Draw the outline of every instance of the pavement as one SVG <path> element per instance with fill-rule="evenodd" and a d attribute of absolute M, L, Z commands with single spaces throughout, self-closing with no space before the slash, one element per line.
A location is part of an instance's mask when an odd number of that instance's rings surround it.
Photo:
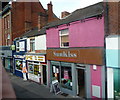
<path fill-rule="evenodd" d="M 50 99 L 57 98 L 55 99 L 62 98 L 64 99 L 67 98 L 65 99 L 69 98 L 73 98 L 72 96 L 68 95 L 64 95 L 60 94 L 56 95 L 53 93 L 51 93 L 48 87 L 44 85 L 41 85 L 32 81 L 29 80 L 25 81 L 21 78 L 14 75 L 10 73 L 8 73 L 11 82 L 16 95 L 17 99 L 21 99 L 21 100 L 29 98 L 30 100 L 30 98 L 35 99 L 35 98 L 44 99 L 42 98 L 47 99 L 48 99 L 52 98 Z"/>

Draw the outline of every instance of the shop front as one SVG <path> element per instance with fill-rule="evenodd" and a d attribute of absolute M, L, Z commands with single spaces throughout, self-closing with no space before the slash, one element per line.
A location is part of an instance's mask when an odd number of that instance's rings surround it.
<path fill-rule="evenodd" d="M 45 55 L 26 55 L 26 59 L 28 72 L 28 79 L 36 82 L 41 84 L 45 84 L 46 86 L 47 76 L 46 78 L 47 71 L 47 67 L 45 59 Z"/>
<path fill-rule="evenodd" d="M 107 74 L 107 94 L 108 98 L 114 98 L 116 100 L 120 99 L 120 65 L 119 61 L 120 61 L 119 59 L 120 55 L 120 48 L 119 44 L 120 36 L 118 35 L 108 35 L 110 36 L 106 37 L 106 58 Z"/>
<path fill-rule="evenodd" d="M 23 77 L 22 71 L 23 63 L 24 58 L 25 60 L 25 55 L 14 55 L 14 73 L 16 76 Z"/>
<path fill-rule="evenodd" d="M 102 66 L 98 66 L 98 64 L 96 63 L 102 64 L 102 60 L 101 57 L 96 56 L 99 55 L 102 53 L 102 49 L 94 49 L 94 51 L 90 49 L 54 49 L 48 49 L 47 51 L 48 69 L 48 86 L 51 86 L 52 83 L 56 81 L 57 82 L 59 82 L 61 91 L 68 94 L 76 96 L 79 96 L 83 98 L 93 98 L 91 97 L 101 98 L 103 97 L 102 88 L 103 85 L 102 80 Z M 94 80 L 97 80 L 97 78 L 93 79 L 95 75 L 99 77 L 100 76 L 98 83 L 96 82 L 95 84 Z M 94 73 L 93 69 L 94 71 L 93 66 L 96 66 L 95 72 Z M 90 62 L 90 57 L 92 57 L 92 59 Z M 97 94 L 95 94 L 95 92 L 100 92 Z M 91 64 L 93 63 L 96 64 L 96 65 Z M 94 88 L 91 87 L 95 86 L 94 87 Z M 98 87 L 96 86 L 99 85 Z M 95 91 L 98 90 L 100 91 Z M 97 74 L 98 72 L 98 76 Z M 95 60 L 95 63 L 94 62 Z M 98 89 L 99 88 L 101 89 Z"/>
<path fill-rule="evenodd" d="M 12 72 L 13 70 L 13 66 L 12 68 L 13 64 L 12 61 L 13 63 L 12 50 L 11 51 L 10 46 L 1 46 L 0 49 L 0 56 L 2 60 L 3 65 L 7 71 Z"/>

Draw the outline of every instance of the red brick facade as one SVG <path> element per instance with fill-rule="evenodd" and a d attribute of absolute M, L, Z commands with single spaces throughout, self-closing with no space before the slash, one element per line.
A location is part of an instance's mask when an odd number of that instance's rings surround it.
<path fill-rule="evenodd" d="M 11 13 L 9 10 L 6 14 L 5 13 L 3 17 L 2 15 L 2 38 L 1 42 L 2 40 L 2 45 L 10 45 L 12 42 L 10 38 L 12 37 L 11 30 L 11 22 L 10 24 L 11 20 Z"/>
<path fill-rule="evenodd" d="M 10 11 L 11 13 L 11 30 L 12 28 L 11 33 L 12 33 L 11 37 L 11 41 L 16 38 L 19 37 L 26 32 L 36 27 L 42 28 L 44 26 L 49 22 L 59 19 L 56 16 L 55 18 L 52 10 L 52 3 L 49 3 L 48 10 L 44 9 L 40 2 L 13 2 L 11 6 L 12 7 Z M 2 32 L 3 36 L 3 45 L 9 45 L 6 42 L 5 30 L 4 27 L 3 27 L 3 34 Z M 3 26 L 5 25 L 3 24 L 7 25 L 5 24 L 7 23 L 4 23 L 5 22 L 7 21 L 4 21 L 5 20 L 3 17 L 3 23 L 2 27 Z M 11 44 L 12 44 L 12 42 L 8 42 Z"/>
<path fill-rule="evenodd" d="M 120 12 L 119 14 L 120 10 L 120 2 L 108 2 L 108 30 L 109 28 L 108 32 L 109 30 L 109 35 L 118 35 L 119 34 L 120 36 L 120 30 L 119 32 L 120 26 Z"/>

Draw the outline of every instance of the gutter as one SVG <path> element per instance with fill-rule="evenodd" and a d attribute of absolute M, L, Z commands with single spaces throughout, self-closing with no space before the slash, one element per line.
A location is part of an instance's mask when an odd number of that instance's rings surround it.
<path fill-rule="evenodd" d="M 104 7 L 105 11 L 104 16 L 105 16 L 104 25 L 104 58 L 105 72 L 105 98 L 106 100 L 108 96 L 107 95 L 107 71 L 106 58 L 106 37 L 107 37 L 109 33 L 109 29 L 108 24 L 109 26 L 108 22 L 109 22 L 108 9 L 108 5 L 107 0 L 105 0 L 107 1 L 103 3 L 105 3 Z"/>

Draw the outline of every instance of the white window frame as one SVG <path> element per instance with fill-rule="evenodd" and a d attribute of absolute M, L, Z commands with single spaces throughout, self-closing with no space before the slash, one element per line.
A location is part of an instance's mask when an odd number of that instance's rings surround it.
<path fill-rule="evenodd" d="M 63 36 L 68 36 L 69 39 L 69 32 L 68 28 L 66 29 L 65 29 L 59 30 L 60 43 L 60 48 L 68 48 L 70 46 L 62 46 L 62 44 L 61 41 L 62 43 L 61 38 Z M 68 32 L 64 34 L 61 34 L 61 31 L 63 30 L 68 30 Z"/>
<path fill-rule="evenodd" d="M 31 51 L 31 42 L 32 44 L 31 40 L 34 40 L 33 44 L 34 42 L 34 46 L 35 46 L 35 38 L 30 38 L 30 52 L 35 52 L 35 47 L 34 47 L 34 51 Z"/>

